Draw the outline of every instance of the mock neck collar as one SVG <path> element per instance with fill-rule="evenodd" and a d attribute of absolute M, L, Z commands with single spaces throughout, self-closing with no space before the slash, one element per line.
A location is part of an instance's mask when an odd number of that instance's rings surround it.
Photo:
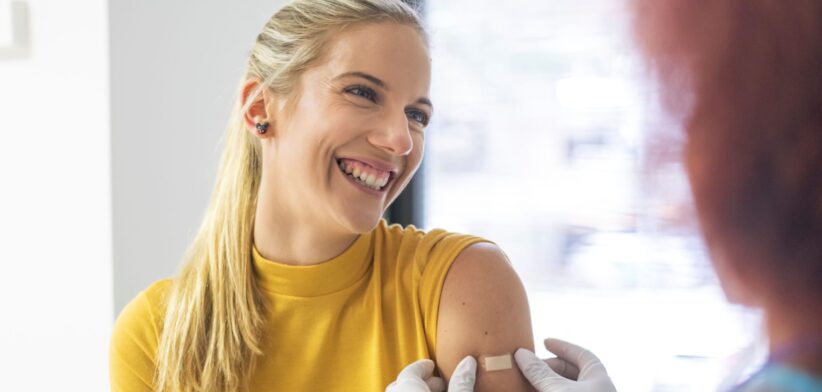
<path fill-rule="evenodd" d="M 314 297 L 330 294 L 349 287 L 359 280 L 367 272 L 373 257 L 372 232 L 361 235 L 344 251 L 339 255 L 322 263 L 306 266 L 294 266 L 267 259 L 260 255 L 255 246 L 253 248 L 253 261 L 255 273 L 261 288 L 270 293 L 298 297 Z"/>

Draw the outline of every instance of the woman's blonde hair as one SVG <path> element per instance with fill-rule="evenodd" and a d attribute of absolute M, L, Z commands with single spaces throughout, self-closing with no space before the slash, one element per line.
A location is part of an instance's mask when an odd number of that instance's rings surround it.
<path fill-rule="evenodd" d="M 262 82 L 243 105 L 242 91 L 238 95 L 228 126 L 216 183 L 202 224 L 184 259 L 183 267 L 171 286 L 157 357 L 156 385 L 159 391 L 237 391 L 246 389 L 258 356 L 262 354 L 261 338 L 265 317 L 263 296 L 256 284 L 251 262 L 253 225 L 262 169 L 260 141 L 246 130 L 244 114 L 251 102 L 266 88 L 282 97 L 292 93 L 302 72 L 319 59 L 333 34 L 352 24 L 381 22 L 385 21 L 413 26 L 425 37 L 422 24 L 415 10 L 400 0 L 296 0 L 278 11 L 265 25 L 251 53 L 243 80 L 254 79 Z"/>

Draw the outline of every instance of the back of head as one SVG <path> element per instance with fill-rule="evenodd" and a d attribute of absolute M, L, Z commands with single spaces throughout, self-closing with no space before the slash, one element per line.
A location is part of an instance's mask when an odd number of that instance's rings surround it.
<path fill-rule="evenodd" d="M 683 118 L 687 137 L 685 158 L 697 208 L 708 245 L 725 255 L 721 261 L 739 278 L 766 297 L 761 300 L 790 303 L 798 299 L 822 303 L 822 129 L 822 2 L 815 0 L 797 0 L 786 2 L 775 0 L 634 0 L 637 20 L 636 31 L 648 59 L 661 78 L 664 95 L 671 111 Z"/>
<path fill-rule="evenodd" d="M 256 359 L 262 353 L 260 336 L 264 318 L 264 300 L 255 283 L 251 263 L 253 222 L 261 173 L 260 142 L 244 127 L 242 94 L 238 94 L 234 109 L 228 125 L 217 179 L 205 217 L 194 241 L 188 250 L 181 273 L 174 281 L 170 293 L 157 358 L 156 384 L 159 391 L 232 391 L 243 390 L 253 371 Z M 261 86 L 246 99 L 249 103 L 265 89 L 283 96 L 289 96 L 297 90 L 299 79 L 303 71 L 322 60 L 326 46 L 335 33 L 351 25 L 365 23 L 391 22 L 413 26 L 424 36 L 422 25 L 416 12 L 401 0 L 295 0 L 278 11 L 265 25 L 252 50 L 242 82 L 253 78 Z"/>

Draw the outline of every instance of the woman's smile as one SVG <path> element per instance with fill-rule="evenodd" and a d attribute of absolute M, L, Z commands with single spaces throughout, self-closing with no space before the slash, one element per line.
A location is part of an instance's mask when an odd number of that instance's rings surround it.
<path fill-rule="evenodd" d="M 360 159 L 346 158 L 337 158 L 337 165 L 343 175 L 348 181 L 367 194 L 381 196 L 385 194 L 389 187 L 388 186 L 396 176 L 398 170 L 392 165 L 371 160 L 365 161 Z"/>
<path fill-rule="evenodd" d="M 283 227 L 299 226 L 320 238 L 343 233 L 350 237 L 340 242 L 348 245 L 356 236 L 373 230 L 390 204 L 406 186 L 419 166 L 423 155 L 425 127 L 433 110 L 429 100 L 430 61 L 426 43 L 419 31 L 412 26 L 386 22 L 353 26 L 338 34 L 327 45 L 328 54 L 301 73 L 291 98 L 269 93 L 270 100 L 258 104 L 259 113 L 252 115 L 272 119 L 274 129 L 262 138 L 263 170 L 261 187 L 267 192 L 259 196 L 269 206 L 266 214 L 276 217 L 277 225 Z M 258 136 L 256 128 L 249 128 L 253 135 Z M 301 222 L 312 222 L 314 226 L 304 226 Z"/>

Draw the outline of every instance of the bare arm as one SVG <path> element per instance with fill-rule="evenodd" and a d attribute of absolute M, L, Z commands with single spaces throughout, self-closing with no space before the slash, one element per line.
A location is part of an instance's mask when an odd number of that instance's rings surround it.
<path fill-rule="evenodd" d="M 533 391 L 531 385 L 522 375 L 513 361 L 513 353 L 520 347 L 533 350 L 533 339 L 529 309 L 523 285 L 505 256 L 497 246 L 486 243 L 479 243 L 466 248 L 454 261 L 446 277 L 442 293 L 438 318 L 436 352 L 438 370 L 448 380 L 459 362 L 466 355 L 475 356 L 480 364 L 477 372 L 476 391 Z M 482 356 L 494 356 L 512 354 L 513 369 L 487 373 L 482 367 Z"/>

